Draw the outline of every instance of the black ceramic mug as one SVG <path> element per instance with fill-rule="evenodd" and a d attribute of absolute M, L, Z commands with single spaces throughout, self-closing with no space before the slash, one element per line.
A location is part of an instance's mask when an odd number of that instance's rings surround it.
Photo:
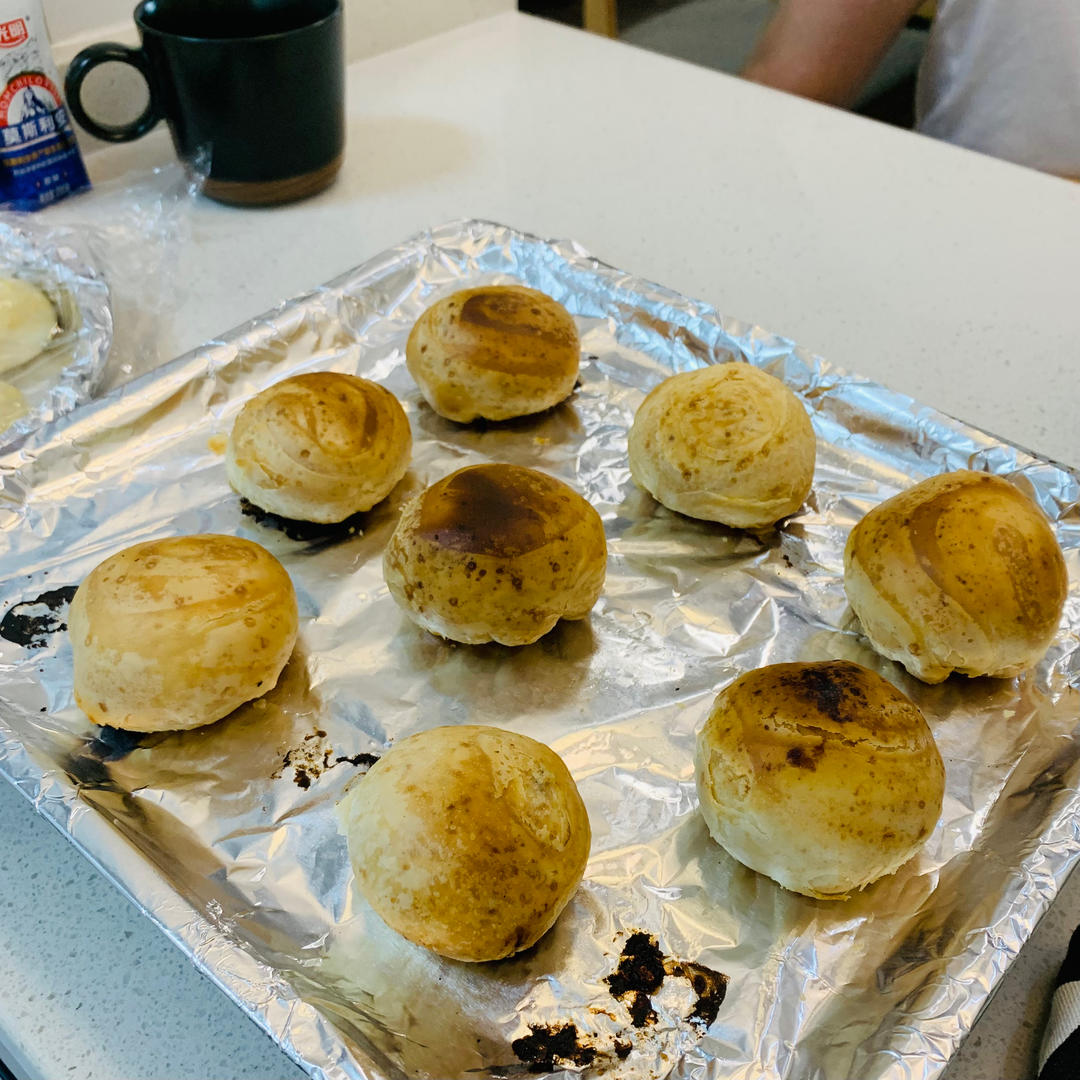
<path fill-rule="evenodd" d="M 251 205 L 278 203 L 307 196 L 329 185 L 340 168 L 344 143 L 344 68 L 341 0 L 143 0 L 133 12 L 143 45 L 139 50 L 115 43 L 99 43 L 81 51 L 71 63 L 64 83 L 69 107 L 77 122 L 94 136 L 110 142 L 136 139 L 165 119 L 180 160 L 203 164 L 209 171 L 204 193 L 223 202 Z M 93 120 L 84 110 L 80 93 L 85 78 L 96 65 L 115 61 L 131 64 L 145 77 L 150 99 L 141 116 L 126 125 L 104 125 Z"/>

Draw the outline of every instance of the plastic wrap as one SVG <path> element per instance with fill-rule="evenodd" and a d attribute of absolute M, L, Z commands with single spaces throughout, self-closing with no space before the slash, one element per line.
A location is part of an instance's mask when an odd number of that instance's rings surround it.
<path fill-rule="evenodd" d="M 571 242 L 547 243 L 490 223 L 462 222 L 417 237 L 29 438 L 0 461 L 0 770 L 314 1078 L 515 1076 L 546 1071 L 649 1077 L 929 1080 L 939 1074 L 1080 853 L 1077 723 L 1080 615 L 1080 485 L 1075 474 L 808 354 L 791 342 L 597 262 Z M 795 896 L 737 863 L 710 840 L 696 806 L 693 743 L 718 687 L 762 663 L 847 657 L 880 671 L 924 709 L 945 758 L 948 785 L 941 821 L 915 860 L 845 903 Z M 593 825 L 593 849 L 583 884 L 551 932 L 528 952 L 496 964 L 467 965 L 441 959 L 389 932 L 355 891 L 333 804 L 393 740 L 435 724 L 495 723 L 550 743 L 577 779 Z M 220 723 L 192 732 L 142 737 L 93 727 L 73 704 L 64 607 L 78 582 L 104 557 L 140 539 L 207 530 L 258 540 L 282 560 L 298 589 L 301 641 L 277 688 Z M 844 600 L 841 551 L 849 528 L 867 509 L 922 477 L 961 466 L 1008 475 L 1054 520 L 1071 578 L 1063 625 L 1042 664 L 1021 678 L 920 684 L 870 650 Z M 404 499 L 457 467 L 490 459 L 537 466 L 573 484 L 606 522 L 610 559 L 605 591 L 588 621 L 566 624 L 527 648 L 453 646 L 418 629 L 399 612 L 382 581 L 380 555 Z M 627 426 L 645 393 L 668 373 L 741 357 L 784 379 L 808 406 L 820 444 L 813 491 L 802 511 L 763 539 L 671 514 L 633 486 L 626 463 Z M 226 484 L 222 450 L 235 413 L 254 392 L 292 373 L 322 369 L 362 373 L 392 389 L 404 403 L 416 438 L 412 469 L 387 501 L 341 528 L 298 528 L 246 509 Z M 432 299 L 464 284 L 515 281 L 544 290 L 570 308 L 583 338 L 581 385 L 569 401 L 543 415 L 496 425 L 454 425 L 423 404 L 403 362 L 412 322 Z M 662 975 L 643 986 L 634 957 Z"/>
<path fill-rule="evenodd" d="M 115 385 L 160 364 L 159 350 L 175 308 L 178 284 L 175 278 L 178 251 L 190 232 L 190 210 L 201 179 L 174 165 L 99 187 L 89 203 L 77 198 L 39 215 L 0 214 L 0 277 L 22 278 L 44 290 L 57 310 L 59 331 L 44 352 L 16 369 L 0 373 L 0 379 L 16 388 L 26 400 L 27 412 L 0 435 L 1 447 L 93 398 L 102 388 Z"/>

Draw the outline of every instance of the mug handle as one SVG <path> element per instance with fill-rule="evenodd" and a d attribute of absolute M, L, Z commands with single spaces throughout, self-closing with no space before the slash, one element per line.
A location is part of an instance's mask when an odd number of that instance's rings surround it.
<path fill-rule="evenodd" d="M 80 126 L 99 139 L 110 142 L 132 141 L 149 132 L 162 117 L 156 103 L 150 66 L 142 50 L 130 48 L 121 44 L 108 42 L 93 45 L 79 52 L 70 64 L 65 79 L 65 92 L 70 110 Z M 127 63 L 140 72 L 147 84 L 150 100 L 141 115 L 129 123 L 118 125 L 105 125 L 93 120 L 86 112 L 81 101 L 81 88 L 86 77 L 96 66 L 109 62 Z"/>

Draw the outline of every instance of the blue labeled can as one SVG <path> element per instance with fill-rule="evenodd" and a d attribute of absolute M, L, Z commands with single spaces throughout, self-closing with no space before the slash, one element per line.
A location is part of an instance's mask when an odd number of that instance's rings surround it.
<path fill-rule="evenodd" d="M 60 81 L 48 42 L 40 0 L 0 0 L 0 207 L 31 212 L 89 186 L 89 180 L 59 87 Z"/>

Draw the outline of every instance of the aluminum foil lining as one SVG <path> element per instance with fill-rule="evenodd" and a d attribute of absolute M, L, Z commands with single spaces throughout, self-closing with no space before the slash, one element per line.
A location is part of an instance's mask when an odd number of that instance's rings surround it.
<path fill-rule="evenodd" d="M 867 380 L 839 371 L 790 342 L 594 260 L 573 242 L 546 242 L 475 220 L 429 231 L 40 431 L 1 460 L 0 769 L 314 1078 L 509 1077 L 546 1072 L 634 1077 L 931 1078 L 939 1074 L 1077 858 L 1080 763 L 1077 740 L 1080 527 L 1077 476 Z M 911 863 L 845 903 L 796 897 L 739 864 L 710 840 L 696 806 L 692 745 L 718 688 L 762 663 L 847 657 L 880 671 L 927 713 L 947 766 L 943 819 Z M 389 932 L 355 892 L 333 805 L 395 739 L 433 725 L 460 722 L 496 724 L 549 742 L 569 764 L 589 809 L 595 839 L 584 883 L 555 927 L 533 950 L 501 963 L 467 965 L 441 959 Z M 301 641 L 277 688 L 210 729 L 141 737 L 91 726 L 71 700 L 71 650 L 62 626 L 72 589 L 103 557 L 144 538 L 204 531 L 239 534 L 261 542 L 284 562 L 299 592 Z M 1072 581 L 1062 627 L 1043 663 L 1022 678 L 921 684 L 869 649 L 844 600 L 841 550 L 850 526 L 871 506 L 925 476 L 962 466 L 1008 475 L 1054 519 Z M 603 515 L 610 548 L 608 584 L 589 621 L 564 624 L 530 648 L 458 647 L 420 631 L 400 614 L 383 584 L 379 557 L 404 499 L 461 464 L 500 460 L 540 467 L 575 485 Z M 801 513 L 765 539 L 670 514 L 633 486 L 626 463 L 627 428 L 643 394 L 672 371 L 743 359 L 782 377 L 806 402 L 820 442 L 813 493 Z M 414 427 L 413 468 L 387 501 L 341 528 L 299 527 L 247 511 L 226 484 L 221 450 L 236 412 L 253 393 L 289 374 L 321 368 L 366 374 L 399 395 Z M 423 403 L 404 366 L 404 343 L 415 318 L 435 297 L 467 284 L 515 281 L 543 289 L 571 309 L 583 338 L 581 385 L 570 401 L 539 417 L 464 427 L 440 419 Z"/>
<path fill-rule="evenodd" d="M 50 227 L 12 215 L 0 215 L 0 278 L 15 277 L 37 286 L 48 296 L 57 313 L 57 330 L 44 351 L 17 368 L 0 373 L 0 380 L 16 387 L 24 397 L 29 411 L 6 428 L 0 427 L 0 447 L 71 411 L 75 407 L 91 399 L 103 380 L 113 333 L 109 286 L 87 250 L 85 239 L 76 229 Z"/>

